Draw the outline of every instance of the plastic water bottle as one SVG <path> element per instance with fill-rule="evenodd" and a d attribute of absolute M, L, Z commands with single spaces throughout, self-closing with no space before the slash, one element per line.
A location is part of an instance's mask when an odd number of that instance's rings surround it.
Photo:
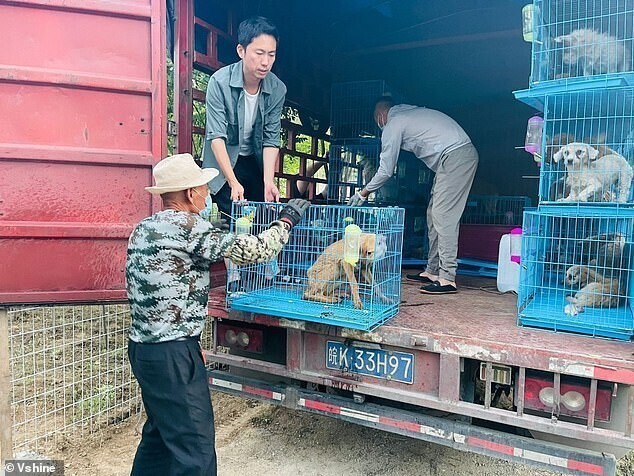
<path fill-rule="evenodd" d="M 360 256 L 360 239 L 362 232 L 360 228 L 355 223 L 350 223 L 345 227 L 344 234 L 344 261 L 354 266 L 356 266 Z M 345 220 L 351 222 L 352 218 L 348 218 Z"/>
<path fill-rule="evenodd" d="M 247 217 L 246 216 L 242 216 L 236 220 L 236 234 L 240 235 L 241 234 L 249 234 L 252 225 L 252 221 Z"/>
<path fill-rule="evenodd" d="M 525 144 L 524 149 L 525 147 L 526 152 L 536 155 L 541 155 L 540 151 L 541 147 L 543 127 L 544 121 L 542 117 L 535 115 L 528 120 Z"/>
<path fill-rule="evenodd" d="M 515 228 L 511 230 L 510 237 L 510 260 L 516 263 L 520 263 L 521 250 L 522 228 Z"/>
<path fill-rule="evenodd" d="M 522 17 L 523 33 L 523 37 L 524 41 L 529 42 L 533 42 L 533 32 L 534 12 L 534 8 L 532 3 L 525 5 L 522 9 Z"/>
<path fill-rule="evenodd" d="M 280 272 L 277 258 L 273 258 L 272 260 L 266 263 L 264 272 L 265 278 L 265 279 L 270 281 L 271 280 L 275 278 L 279 273 Z"/>

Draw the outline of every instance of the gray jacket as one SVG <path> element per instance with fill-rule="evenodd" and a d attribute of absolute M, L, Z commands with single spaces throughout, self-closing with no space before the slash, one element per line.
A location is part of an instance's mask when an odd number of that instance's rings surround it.
<path fill-rule="evenodd" d="M 212 167 L 220 169 L 211 148 L 211 140 L 222 137 L 225 141 L 232 168 L 234 167 L 243 141 L 244 120 L 243 61 L 239 62 L 224 67 L 214 73 L 209 80 L 206 96 L 206 134 L 203 152 L 203 168 Z M 255 154 L 261 169 L 263 168 L 263 147 L 280 147 L 281 115 L 286 93 L 286 86 L 275 74 L 270 73 L 262 80 L 253 133 L 253 142 Z M 221 173 L 209 183 L 211 194 L 217 193 L 227 180 Z"/>
<path fill-rule="evenodd" d="M 413 153 L 435 173 L 442 156 L 472 142 L 463 129 L 451 118 L 444 113 L 431 109 L 403 104 L 394 106 L 388 112 L 387 121 L 381 135 L 381 150 L 378 170 L 375 175 L 365 187 L 370 193 L 378 189 L 395 173 L 400 149 Z"/>

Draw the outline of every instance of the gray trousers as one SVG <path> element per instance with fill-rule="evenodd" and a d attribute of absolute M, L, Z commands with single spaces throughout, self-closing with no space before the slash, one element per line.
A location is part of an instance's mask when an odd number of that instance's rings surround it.
<path fill-rule="evenodd" d="M 429 249 L 428 261 L 426 272 L 450 281 L 455 281 L 457 266 L 457 260 L 459 225 L 475 175 L 478 163 L 478 154 L 473 144 L 468 144 L 445 154 L 441 157 L 432 188 L 430 201 L 427 210 L 427 218 Z"/>

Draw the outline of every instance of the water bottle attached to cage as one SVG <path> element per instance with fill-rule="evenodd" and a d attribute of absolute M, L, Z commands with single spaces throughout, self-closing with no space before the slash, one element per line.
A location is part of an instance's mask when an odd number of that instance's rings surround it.
<path fill-rule="evenodd" d="M 540 116 L 537 115 L 532 117 L 528 121 L 524 149 L 527 152 L 533 155 L 535 161 L 541 166 L 542 154 L 541 148 L 544 119 Z"/>
<path fill-rule="evenodd" d="M 360 239 L 362 232 L 358 225 L 353 223 L 353 219 L 351 217 L 347 217 L 344 221 L 349 223 L 344 230 L 344 261 L 355 267 L 360 257 Z"/>
<path fill-rule="evenodd" d="M 524 41 L 533 43 L 534 38 L 533 32 L 534 22 L 534 8 L 533 3 L 525 5 L 522 9 L 522 15 L 523 37 Z"/>
<path fill-rule="evenodd" d="M 521 248 L 522 232 L 522 228 L 515 228 L 511 230 L 510 237 L 510 260 L 516 263 L 520 263 L 521 257 Z"/>

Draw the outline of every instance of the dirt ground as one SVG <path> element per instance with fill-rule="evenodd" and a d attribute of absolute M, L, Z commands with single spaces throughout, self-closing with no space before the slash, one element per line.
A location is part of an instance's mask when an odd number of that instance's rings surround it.
<path fill-rule="evenodd" d="M 255 474 L 259 476 L 419 476 L 456 475 L 517 476 L 550 475 L 555 473 L 462 452 L 448 448 L 331 419 L 271 406 L 254 401 L 222 394 L 214 394 L 217 433 L 216 441 L 220 476 L 241 476 L 245 474 Z M 128 475 L 139 437 L 135 430 L 139 418 L 134 417 L 123 424 L 79 442 L 62 442 L 50 456 L 65 459 L 66 475 L 122 476 Z M 621 463 L 620 476 L 634 475 L 634 466 L 631 459 Z"/>

